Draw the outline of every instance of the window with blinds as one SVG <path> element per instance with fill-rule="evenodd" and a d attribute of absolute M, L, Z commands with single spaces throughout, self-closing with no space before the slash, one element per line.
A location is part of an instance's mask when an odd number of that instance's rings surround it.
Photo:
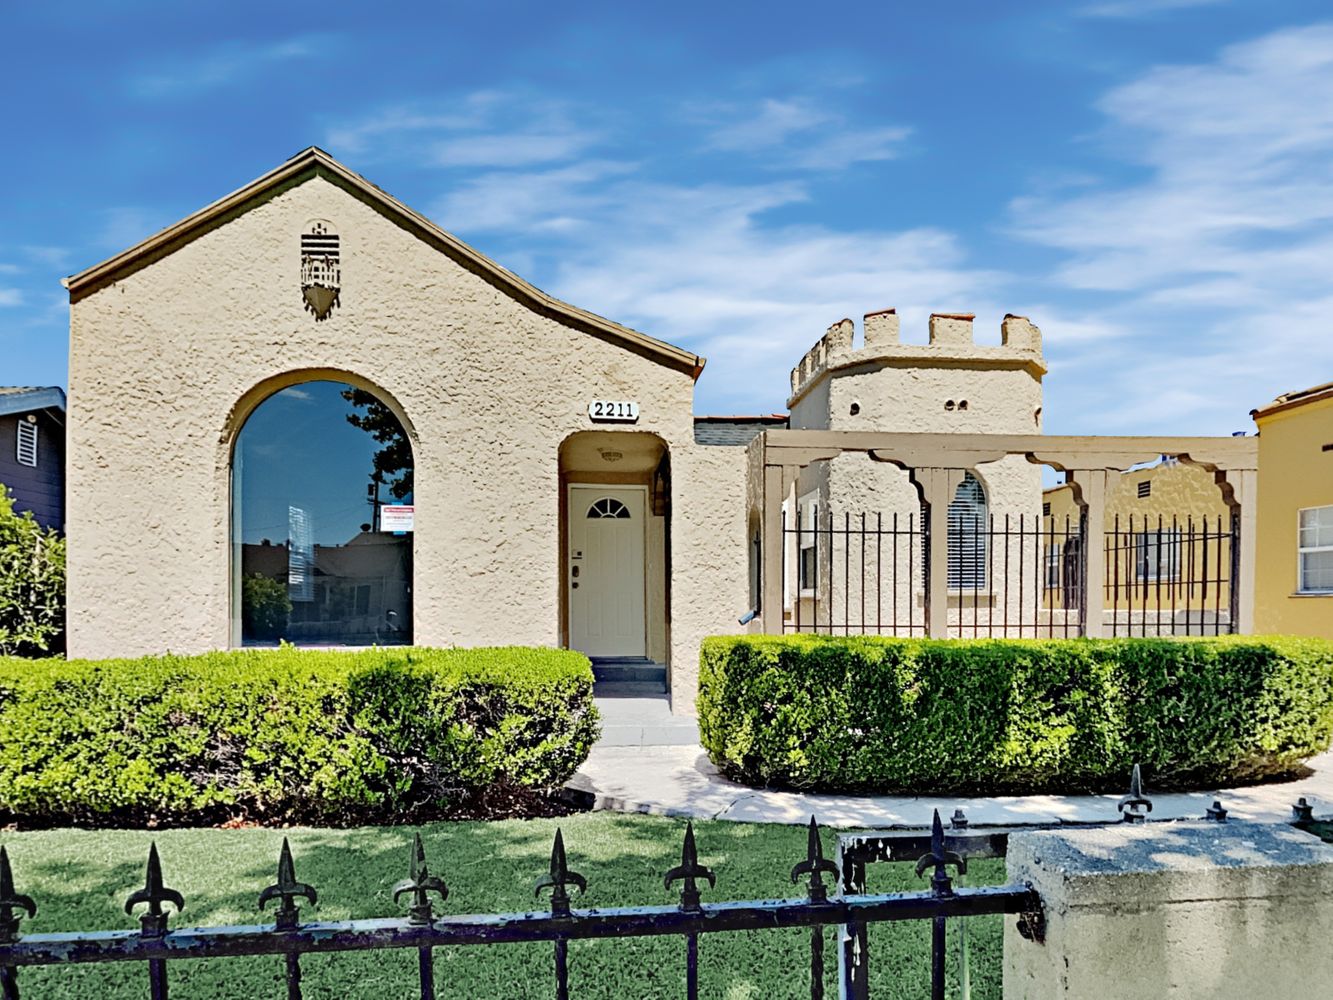
<path fill-rule="evenodd" d="M 19 464 L 30 467 L 36 467 L 38 463 L 38 429 L 36 423 L 22 420 L 17 424 L 16 457 Z"/>
<path fill-rule="evenodd" d="M 980 483 L 971 473 L 967 473 L 957 489 L 948 509 L 948 588 L 958 590 L 983 590 L 987 584 L 988 511 L 984 490 Z"/>

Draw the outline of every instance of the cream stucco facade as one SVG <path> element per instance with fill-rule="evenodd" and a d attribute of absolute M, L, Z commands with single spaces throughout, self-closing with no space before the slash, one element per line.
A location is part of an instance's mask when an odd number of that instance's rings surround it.
<path fill-rule="evenodd" d="M 144 246 L 71 279 L 71 409 L 69 427 L 69 653 L 79 658 L 222 649 L 234 643 L 230 515 L 230 451 L 248 415 L 277 389 L 325 378 L 370 389 L 396 413 L 412 442 L 416 481 L 414 641 L 425 645 L 564 644 L 567 557 L 562 550 L 562 482 L 649 482 L 654 468 L 591 467 L 578 435 L 634 446 L 646 440 L 669 457 L 669 499 L 648 537 L 648 647 L 669 666 L 682 709 L 692 702 L 700 639 L 734 626 L 747 601 L 743 448 L 698 446 L 694 441 L 693 387 L 702 359 L 549 299 L 468 249 L 314 149 Z M 302 300 L 298 237 L 311 220 L 330 220 L 342 239 L 340 304 L 320 323 Z M 591 399 L 629 399 L 639 403 L 638 422 L 625 426 L 592 424 L 587 409 Z"/>
<path fill-rule="evenodd" d="M 855 346 L 855 325 L 850 319 L 834 324 L 791 371 L 790 425 L 793 430 L 838 431 L 886 431 L 959 435 L 1039 433 L 1041 426 L 1043 361 L 1040 330 L 1023 316 L 1004 319 L 999 346 L 975 343 L 972 314 L 931 315 L 927 344 L 902 343 L 898 314 L 891 309 L 865 315 L 860 346 Z M 922 547 L 923 493 L 907 468 L 918 463 L 910 455 L 904 463 L 874 460 L 868 453 L 850 453 L 811 464 L 798 478 L 788 500 L 789 524 L 801 523 L 801 535 L 788 535 L 786 605 L 792 629 L 847 631 L 853 629 L 902 635 L 925 635 L 925 561 L 917 554 Z M 953 571 L 949 615 L 953 626 L 960 629 L 982 618 L 994 622 L 1019 600 L 1018 566 L 1034 567 L 1037 556 L 1035 537 L 1011 539 L 1008 564 L 986 556 L 970 575 Z M 1035 521 L 1040 507 L 1041 469 L 1013 454 L 953 473 L 945 487 L 951 498 L 966 474 L 977 480 L 986 503 L 977 528 L 987 534 L 991 518 Z M 889 570 L 884 569 L 885 525 L 899 544 L 889 543 Z M 877 572 L 862 573 L 862 559 L 876 560 Z M 801 549 L 814 567 L 801 568 Z M 864 531 L 860 517 L 870 515 Z M 822 533 L 831 516 L 831 531 Z"/>

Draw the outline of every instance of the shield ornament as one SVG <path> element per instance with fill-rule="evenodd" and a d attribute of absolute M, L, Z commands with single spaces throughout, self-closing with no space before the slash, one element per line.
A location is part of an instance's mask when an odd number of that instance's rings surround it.
<path fill-rule="evenodd" d="M 339 303 L 340 285 L 340 238 L 330 223 L 324 220 L 314 220 L 307 225 L 301 236 L 301 285 L 306 310 L 313 314 L 316 321 L 323 321 Z"/>

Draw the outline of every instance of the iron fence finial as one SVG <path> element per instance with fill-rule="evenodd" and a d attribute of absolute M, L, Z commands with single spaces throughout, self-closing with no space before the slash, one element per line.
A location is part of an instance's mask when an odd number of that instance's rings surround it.
<path fill-rule="evenodd" d="M 713 871 L 699 863 L 692 824 L 688 821 L 683 844 L 681 864 L 669 870 L 664 877 L 665 887 L 669 889 L 674 881 L 683 880 L 680 908 L 687 911 L 698 911 L 701 905 L 701 897 L 696 883 L 696 879 L 706 879 L 711 887 L 715 887 L 716 877 Z"/>
<path fill-rule="evenodd" d="M 551 910 L 554 915 L 569 916 L 571 911 L 570 897 L 566 886 L 575 885 L 581 893 L 586 892 L 587 884 L 586 879 L 580 874 L 568 868 L 566 854 L 561 830 L 557 827 L 551 855 L 549 873 L 539 879 L 535 885 L 535 895 L 539 895 L 544 888 L 552 889 L 551 900 Z"/>
<path fill-rule="evenodd" d="M 1313 821 L 1313 805 L 1303 796 L 1298 799 L 1297 803 L 1292 806 L 1293 818 L 1292 822 L 1297 823 L 1308 823 Z"/>
<path fill-rule="evenodd" d="M 1132 769 L 1129 793 L 1118 803 L 1118 810 L 1122 813 L 1122 821 L 1132 823 L 1145 821 L 1148 813 L 1152 812 L 1153 804 L 1143 793 L 1142 788 L 1140 765 L 1135 763 Z"/>
<path fill-rule="evenodd" d="M 932 866 L 936 869 L 931 880 L 932 891 L 936 896 L 952 895 L 952 883 L 947 871 L 947 865 L 954 865 L 959 875 L 965 874 L 967 870 L 966 859 L 954 851 L 946 851 L 943 825 L 937 808 L 933 814 L 931 837 L 931 852 L 921 857 L 916 864 L 916 874 L 919 879 Z"/>
<path fill-rule="evenodd" d="M 1207 808 L 1206 813 L 1204 818 L 1209 821 L 1218 822 L 1226 822 L 1228 814 L 1228 812 L 1221 804 L 1220 800 L 1214 800 L 1213 804 Z"/>
<path fill-rule="evenodd" d="M 409 922 L 415 926 L 429 926 L 434 920 L 429 892 L 437 892 L 443 901 L 448 899 L 448 889 L 443 880 L 430 874 L 426 861 L 424 849 L 420 834 L 416 832 L 410 855 L 409 877 L 396 884 L 392 892 L 395 904 L 403 894 L 412 893 L 414 902 L 409 909 Z"/>
<path fill-rule="evenodd" d="M 23 910 L 29 918 L 35 917 L 37 908 L 33 899 L 26 895 L 18 894 L 15 890 L 10 862 L 6 848 L 0 845 L 0 942 L 11 942 L 17 939 L 21 916 L 16 916 L 14 911 Z"/>
<path fill-rule="evenodd" d="M 796 884 L 801 875 L 810 875 L 809 898 L 811 902 L 827 902 L 827 889 L 823 882 L 822 873 L 828 873 L 836 879 L 838 872 L 837 865 L 832 861 L 824 858 L 820 836 L 816 818 L 812 815 L 809 823 L 807 843 L 807 858 L 793 867 L 791 871 L 791 883 Z"/>
<path fill-rule="evenodd" d="M 968 828 L 969 822 L 964 812 L 961 807 L 956 807 L 950 821 L 951 829 L 962 830 Z"/>
<path fill-rule="evenodd" d="M 125 914 L 132 914 L 135 906 L 143 904 L 149 908 L 140 915 L 141 930 L 144 936 L 163 936 L 166 932 L 168 915 L 163 909 L 163 903 L 171 902 L 178 913 L 183 910 L 184 902 L 182 895 L 177 891 L 165 886 L 159 857 L 155 842 L 151 842 L 146 871 L 145 886 L 130 895 L 125 904 Z"/>
<path fill-rule="evenodd" d="M 294 902 L 297 897 L 304 897 L 312 906 L 317 905 L 317 892 L 312 886 L 296 881 L 294 864 L 288 840 L 284 836 L 279 857 L 276 882 L 262 890 L 258 898 L 258 909 L 263 910 L 267 902 L 273 899 L 280 899 L 280 905 L 276 912 L 276 928 L 281 929 L 293 929 L 299 925 L 299 909 Z"/>

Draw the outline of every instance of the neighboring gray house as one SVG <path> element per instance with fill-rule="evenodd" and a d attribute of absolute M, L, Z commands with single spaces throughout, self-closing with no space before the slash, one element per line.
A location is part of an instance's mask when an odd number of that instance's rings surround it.
<path fill-rule="evenodd" d="M 59 387 L 0 387 L 0 482 L 13 496 L 17 511 L 31 511 L 42 525 L 63 531 L 65 507 L 65 394 Z"/>

